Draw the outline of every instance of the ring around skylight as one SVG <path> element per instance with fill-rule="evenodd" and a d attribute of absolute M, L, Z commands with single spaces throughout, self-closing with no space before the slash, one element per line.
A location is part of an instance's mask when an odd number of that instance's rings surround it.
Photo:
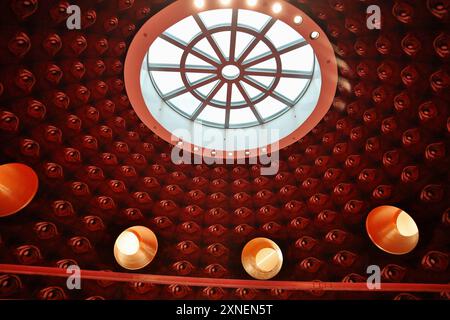
<path fill-rule="evenodd" d="M 125 84 L 131 104 L 142 121 L 163 139 L 194 153 L 206 153 L 236 157 L 253 156 L 270 145 L 279 144 L 275 148 L 282 148 L 300 139 L 320 121 L 331 106 L 337 83 L 337 68 L 333 49 L 323 30 L 299 9 L 284 1 L 279 1 L 284 9 L 274 15 L 270 2 L 260 2 L 255 6 L 250 6 L 246 0 L 233 0 L 230 5 L 224 6 L 220 0 L 210 0 L 200 9 L 192 5 L 192 0 L 179 0 L 168 6 L 149 19 L 137 33 L 130 46 L 125 64 Z M 208 132 L 208 137 L 199 138 L 194 131 L 199 127 Z M 260 139 L 258 133 L 277 131 L 266 139 Z M 311 39 L 310 34 L 315 31 L 322 35 L 316 39 Z M 302 24 L 295 23 L 298 16 L 302 17 Z"/>

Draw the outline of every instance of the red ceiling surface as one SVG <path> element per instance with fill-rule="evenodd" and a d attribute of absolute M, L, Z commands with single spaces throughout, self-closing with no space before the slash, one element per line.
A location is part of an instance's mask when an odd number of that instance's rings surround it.
<path fill-rule="evenodd" d="M 77 264 L 83 269 L 127 272 L 116 263 L 113 253 L 114 240 L 127 227 L 140 224 L 150 227 L 158 236 L 159 250 L 154 261 L 139 273 L 216 278 L 218 286 L 221 278 L 251 279 L 241 266 L 241 251 L 246 242 L 259 235 L 276 241 L 284 253 L 283 269 L 274 280 L 348 282 L 366 282 L 368 265 L 380 265 L 382 282 L 449 284 L 450 205 L 449 201 L 450 69 L 450 0 L 361 1 L 355 0 L 291 0 L 325 29 L 335 48 L 340 76 L 334 104 L 322 122 L 300 141 L 281 151 L 280 172 L 274 177 L 260 175 L 259 167 L 248 165 L 173 165 L 170 156 L 171 146 L 159 138 L 140 122 L 128 100 L 123 82 L 123 68 L 128 45 L 143 22 L 171 1 L 95 0 L 74 1 L 82 8 L 82 31 L 69 31 L 66 26 L 68 2 L 51 0 L 9 0 L 0 2 L 0 163 L 21 162 L 30 166 L 39 174 L 40 186 L 38 194 L 29 206 L 17 214 L 0 220 L 0 263 L 60 267 Z M 6 274 L 0 274 L 0 298 L 69 299 L 106 298 L 111 299 L 335 299 L 355 298 L 376 299 L 449 299 L 449 293 L 406 293 L 297 291 L 192 287 L 178 284 L 164 285 L 84 280 L 82 290 L 67 290 L 64 279 Z M 419 245 L 411 253 L 401 256 L 389 255 L 371 244 L 365 230 L 365 218 L 373 207 L 387 204 L 398 206 L 414 217 L 420 231 Z M 382 30 L 369 30 L 366 26 L 366 9 L 369 4 L 380 5 L 382 13 Z"/>

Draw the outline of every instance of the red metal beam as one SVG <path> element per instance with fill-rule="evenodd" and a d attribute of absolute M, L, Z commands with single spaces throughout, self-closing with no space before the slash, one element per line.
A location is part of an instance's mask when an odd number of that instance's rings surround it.
<path fill-rule="evenodd" d="M 443 292 L 450 291 L 450 284 L 432 284 L 410 283 L 382 283 L 380 289 L 369 289 L 366 283 L 323 282 L 311 281 L 307 282 L 299 281 L 268 281 L 233 279 L 222 279 L 170 276 L 130 273 L 85 270 L 81 270 L 81 279 L 98 280 L 120 282 L 143 282 L 166 285 L 173 284 L 177 284 L 189 286 L 210 287 L 237 288 L 272 289 L 297 290 L 307 291 L 312 290 L 335 291 L 361 291 L 384 292 Z M 0 273 L 20 274 L 34 276 L 59 277 L 67 277 L 72 275 L 62 268 L 0 264 Z"/>

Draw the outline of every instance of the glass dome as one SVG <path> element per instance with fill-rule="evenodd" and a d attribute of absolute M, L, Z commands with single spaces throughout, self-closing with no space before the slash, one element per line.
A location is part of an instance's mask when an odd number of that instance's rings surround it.
<path fill-rule="evenodd" d="M 266 123 L 278 117 L 299 102 L 308 88 L 314 74 L 315 58 L 313 49 L 299 33 L 282 21 L 263 13 L 244 9 L 218 9 L 201 12 L 188 17 L 176 23 L 163 32 L 152 44 L 147 55 L 147 68 L 153 84 L 161 98 L 174 110 L 191 121 L 200 121 L 205 125 L 223 128 L 245 128 Z"/>

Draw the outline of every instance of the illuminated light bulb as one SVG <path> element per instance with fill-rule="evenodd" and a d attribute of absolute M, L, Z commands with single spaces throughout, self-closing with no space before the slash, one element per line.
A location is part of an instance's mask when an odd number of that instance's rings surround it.
<path fill-rule="evenodd" d="M 220 3 L 223 5 L 229 5 L 231 2 L 231 0 L 220 0 Z"/>
<path fill-rule="evenodd" d="M 258 1 L 256 0 L 247 0 L 247 4 L 248 6 L 252 6 L 252 7 L 257 5 Z"/>
<path fill-rule="evenodd" d="M 295 16 L 294 19 L 294 23 L 298 25 L 299 25 L 303 22 L 303 18 L 300 16 Z"/>
<path fill-rule="evenodd" d="M 274 249 L 270 248 L 264 248 L 258 252 L 255 259 L 256 260 L 256 264 L 261 271 L 268 272 L 272 271 L 277 265 L 279 263 L 279 259 L 278 258 L 277 253 Z"/>
<path fill-rule="evenodd" d="M 211 155 L 214 156 L 216 155 L 216 151 L 212 150 L 214 151 L 211 151 Z"/>
<path fill-rule="evenodd" d="M 194 5 L 198 8 L 203 8 L 205 4 L 205 0 L 194 0 Z"/>
<path fill-rule="evenodd" d="M 229 152 L 228 154 L 229 156 L 233 156 L 233 152 Z"/>
<path fill-rule="evenodd" d="M 117 239 L 117 246 L 120 252 L 125 255 L 132 255 L 136 254 L 139 250 L 140 246 L 140 242 L 138 237 L 132 232 L 128 231 L 125 231 L 121 233 Z"/>
<path fill-rule="evenodd" d="M 250 155 L 250 151 L 245 151 L 245 155 L 248 156 Z"/>
<path fill-rule="evenodd" d="M 278 3 L 275 3 L 272 7 L 272 11 L 275 13 L 280 13 L 282 10 L 282 6 L 281 4 L 277 2 Z"/>
<path fill-rule="evenodd" d="M 194 147 L 193 149 L 195 152 L 199 151 L 199 148 L 198 147 Z"/>

